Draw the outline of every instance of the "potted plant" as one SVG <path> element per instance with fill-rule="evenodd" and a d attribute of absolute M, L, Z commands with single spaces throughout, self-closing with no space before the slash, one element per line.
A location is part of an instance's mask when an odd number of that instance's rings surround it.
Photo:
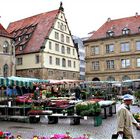
<path fill-rule="evenodd" d="M 96 102 L 93 107 L 94 113 L 95 117 L 96 116 L 100 115 L 101 111 L 101 107 L 99 103 L 97 102 Z"/>
<path fill-rule="evenodd" d="M 81 103 L 82 104 L 77 104 L 76 107 L 76 111 L 77 115 L 88 116 L 96 116 L 100 115 L 101 111 L 101 107 L 98 102 L 94 103 L 86 103 L 88 104 L 84 103 L 83 104 Z"/>
<path fill-rule="evenodd" d="M 80 103 L 76 105 L 76 113 L 77 115 L 81 115 L 81 112 L 85 110 L 88 110 L 88 108 L 87 104 L 81 103 Z"/>

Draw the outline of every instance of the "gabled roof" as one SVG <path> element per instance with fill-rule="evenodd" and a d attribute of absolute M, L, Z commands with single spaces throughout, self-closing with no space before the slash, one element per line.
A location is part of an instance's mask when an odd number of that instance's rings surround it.
<path fill-rule="evenodd" d="M 12 35 L 8 33 L 4 27 L 0 24 L 0 36 L 5 37 L 12 38 Z"/>
<path fill-rule="evenodd" d="M 10 32 L 8 33 L 12 33 L 15 38 L 16 50 L 16 54 L 21 54 L 37 52 L 41 49 L 40 48 L 43 44 L 45 40 L 48 36 L 55 21 L 57 14 L 61 11 L 57 10 L 55 10 L 48 12 L 39 14 L 34 16 L 30 17 L 17 21 L 10 23 L 7 29 Z M 21 51 L 19 50 L 19 46 L 22 46 L 20 45 L 24 45 L 24 49 Z M 19 40 L 20 38 L 20 42 Z"/>
<path fill-rule="evenodd" d="M 100 39 L 107 38 L 106 34 L 109 30 L 110 31 L 114 32 L 114 37 L 121 36 L 122 36 L 122 30 L 126 28 L 130 30 L 129 36 L 130 35 L 140 33 L 140 17 L 139 15 L 135 15 L 137 16 L 128 17 L 114 20 L 108 19 L 108 21 L 107 21 L 96 31 L 92 35 L 89 39 L 90 40 L 95 40 Z"/>

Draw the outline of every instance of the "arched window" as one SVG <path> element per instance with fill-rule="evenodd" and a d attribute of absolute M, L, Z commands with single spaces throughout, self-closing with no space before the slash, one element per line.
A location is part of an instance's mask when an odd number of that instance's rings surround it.
<path fill-rule="evenodd" d="M 101 80 L 97 77 L 95 77 L 91 80 L 94 81 L 99 81 Z"/>
<path fill-rule="evenodd" d="M 130 77 L 126 75 L 122 77 L 123 82 L 124 81 L 127 80 L 130 80 Z"/>
<path fill-rule="evenodd" d="M 62 46 L 61 51 L 62 54 L 65 54 L 65 48 L 66 47 Z"/>
<path fill-rule="evenodd" d="M 9 51 L 9 44 L 6 40 L 3 45 L 3 53 L 8 53 Z"/>
<path fill-rule="evenodd" d="M 7 77 L 8 75 L 8 69 L 9 69 L 7 64 L 6 63 L 3 67 L 3 73 L 4 77 Z"/>
<path fill-rule="evenodd" d="M 64 42 L 64 36 L 65 35 L 61 34 L 61 42 Z"/>
<path fill-rule="evenodd" d="M 107 81 L 115 81 L 115 78 L 113 76 L 109 76 L 107 79 Z"/>
<path fill-rule="evenodd" d="M 66 67 L 66 61 L 63 57 L 62 62 L 62 67 Z"/>

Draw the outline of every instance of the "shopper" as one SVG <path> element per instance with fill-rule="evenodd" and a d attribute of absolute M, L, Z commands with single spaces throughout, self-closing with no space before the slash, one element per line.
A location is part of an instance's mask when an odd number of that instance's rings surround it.
<path fill-rule="evenodd" d="M 123 96 L 123 102 L 119 108 L 117 112 L 117 131 L 120 137 L 120 134 L 122 138 L 129 139 L 134 139 L 133 132 L 133 123 L 136 127 L 140 128 L 140 127 L 139 123 L 135 120 L 131 112 L 130 111 L 130 105 L 132 104 L 133 96 L 129 94 L 127 94 Z"/>
<path fill-rule="evenodd" d="M 38 100 L 40 96 L 40 92 L 39 87 L 36 87 L 36 90 L 34 92 L 34 99 L 37 100 Z"/>
<path fill-rule="evenodd" d="M 80 85 L 76 85 L 74 92 L 75 92 L 75 98 L 76 100 L 80 100 L 81 98 L 81 90 L 79 86 Z"/>

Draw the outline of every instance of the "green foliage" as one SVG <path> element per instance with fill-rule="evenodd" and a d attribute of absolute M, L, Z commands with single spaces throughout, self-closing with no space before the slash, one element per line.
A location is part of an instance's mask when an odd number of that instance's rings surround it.
<path fill-rule="evenodd" d="M 140 90 L 139 90 L 135 92 L 134 95 L 137 99 L 140 99 Z"/>
<path fill-rule="evenodd" d="M 96 114 L 100 114 L 101 112 L 101 107 L 99 103 L 97 102 L 96 102 L 93 107 L 95 116 Z"/>
<path fill-rule="evenodd" d="M 67 109 L 67 114 L 69 115 L 73 115 L 74 113 L 74 109 L 72 107 L 71 109 Z"/>
<path fill-rule="evenodd" d="M 94 92 L 94 96 L 98 96 L 96 97 L 101 96 L 105 96 L 109 93 L 108 92 L 107 90 L 98 90 Z"/>
<path fill-rule="evenodd" d="M 81 93 L 81 95 L 82 99 L 86 99 L 88 97 L 89 93 L 83 90 Z"/>
<path fill-rule="evenodd" d="M 42 106 L 35 106 L 33 105 L 31 109 L 34 110 L 44 110 L 44 107 Z"/>
<path fill-rule="evenodd" d="M 69 90 L 65 88 L 61 88 L 60 91 L 60 92 L 62 96 L 66 96 L 68 94 Z"/>
<path fill-rule="evenodd" d="M 133 115 L 136 120 L 139 120 L 140 118 L 140 113 L 136 113 L 134 114 Z"/>
<path fill-rule="evenodd" d="M 88 110 L 88 106 L 85 104 L 77 104 L 76 107 L 76 112 L 79 116 L 81 112 L 85 110 Z"/>
<path fill-rule="evenodd" d="M 23 105 L 19 105 L 19 107 L 24 107 L 22 108 L 29 107 L 30 109 L 31 105 L 26 104 L 21 104 Z"/>
<path fill-rule="evenodd" d="M 0 135 L 0 139 L 5 139 L 5 135 L 3 134 L 4 135 Z"/>
<path fill-rule="evenodd" d="M 52 92 L 48 92 L 47 90 L 46 95 L 47 99 L 48 98 L 52 96 Z"/>
<path fill-rule="evenodd" d="M 44 95 L 48 98 L 52 96 L 52 92 L 50 92 L 46 90 L 42 90 L 42 94 Z"/>
<path fill-rule="evenodd" d="M 76 113 L 79 115 L 86 116 L 90 116 L 99 115 L 101 112 L 101 108 L 99 104 L 100 103 L 95 102 L 97 103 L 93 103 L 81 104 L 76 105 Z"/>
<path fill-rule="evenodd" d="M 46 90 L 42 90 L 42 94 L 45 95 L 46 95 Z"/>

